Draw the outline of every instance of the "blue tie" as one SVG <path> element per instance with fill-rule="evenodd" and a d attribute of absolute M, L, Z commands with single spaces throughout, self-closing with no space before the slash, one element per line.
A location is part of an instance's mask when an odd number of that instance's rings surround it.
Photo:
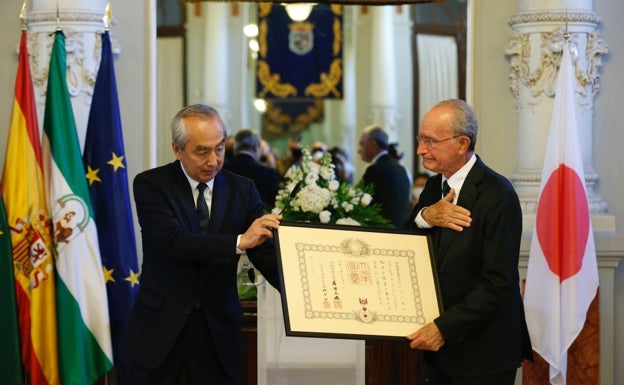
<path fill-rule="evenodd" d="M 204 183 L 199 183 L 197 187 L 199 194 L 198 193 L 196 208 L 199 220 L 199 224 L 202 232 L 207 232 L 210 216 L 209 211 L 204 195 L 204 193 L 208 185 Z"/>

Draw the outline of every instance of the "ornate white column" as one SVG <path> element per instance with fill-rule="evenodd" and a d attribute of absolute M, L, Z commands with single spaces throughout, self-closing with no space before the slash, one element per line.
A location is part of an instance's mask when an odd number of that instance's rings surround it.
<path fill-rule="evenodd" d="M 371 87 L 370 91 L 371 103 L 371 123 L 381 125 L 389 132 L 391 141 L 395 141 L 397 137 L 396 129 L 399 116 L 397 102 L 395 59 L 395 50 L 393 14 L 396 8 L 391 6 L 370 7 L 371 17 Z"/>
<path fill-rule="evenodd" d="M 203 4 L 206 13 L 205 24 L 205 36 L 204 43 L 205 47 L 204 66 L 204 81 L 203 94 L 205 103 L 217 109 L 227 125 L 231 111 L 230 113 L 228 106 L 228 79 L 227 75 L 229 70 L 228 65 L 228 41 L 229 37 L 228 26 L 229 11 L 231 6 L 230 3 L 224 2 L 219 3 L 215 2 L 207 2 Z"/>
<path fill-rule="evenodd" d="M 103 17 L 107 0 L 33 0 L 30 9 L 27 9 L 28 42 L 31 59 L 31 67 L 40 128 L 43 128 L 43 117 L 49 64 L 52 45 L 54 37 L 52 33 L 58 28 L 62 29 L 66 38 L 67 72 L 67 81 L 81 147 L 83 147 L 94 84 L 100 60 L 100 52 L 101 40 L 98 35 L 104 31 Z M 119 52 L 119 47 L 115 39 L 111 37 L 114 52 Z"/>
<path fill-rule="evenodd" d="M 558 71 L 564 39 L 563 34 L 567 31 L 578 49 L 578 59 L 576 63 L 577 101 L 580 113 L 580 139 L 585 178 L 594 230 L 615 232 L 615 219 L 607 214 L 607 205 L 595 191 L 595 184 L 600 178 L 593 165 L 593 99 L 598 90 L 599 70 L 602 55 L 608 52 L 607 46 L 601 38 L 597 26 L 600 20 L 594 13 L 592 0 L 552 0 L 548 2 L 541 0 L 519 0 L 518 12 L 509 22 L 514 31 L 505 52 L 510 58 L 511 66 L 510 79 L 512 92 L 516 99 L 518 126 L 518 154 L 516 171 L 511 177 L 520 197 L 525 218 L 525 230 L 532 230 L 541 177 L 541 173 L 550 123 Z"/>

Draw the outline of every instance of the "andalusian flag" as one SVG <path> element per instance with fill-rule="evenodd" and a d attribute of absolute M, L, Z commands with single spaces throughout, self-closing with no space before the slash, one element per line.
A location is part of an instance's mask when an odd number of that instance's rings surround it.
<path fill-rule="evenodd" d="M 10 385 L 19 385 L 23 383 L 21 362 L 20 355 L 19 334 L 13 270 L 12 251 L 11 239 L 1 190 L 0 191 L 0 308 L 2 311 L 0 314 L 0 339 L 3 345 L 0 349 L 0 383 Z"/>
<path fill-rule="evenodd" d="M 14 99 L 2 182 L 4 198 L 11 235 L 15 285 L 18 308 L 22 361 L 32 385 L 59 384 L 59 377 L 56 324 L 55 276 L 51 242 L 50 215 L 47 206 L 39 132 L 34 95 L 30 72 L 26 39 L 26 31 L 22 32 Z"/>
<path fill-rule="evenodd" d="M 43 145 L 48 197 L 53 219 L 53 236 L 56 250 L 59 357 L 61 384 L 66 385 L 78 385 L 91 384 L 112 368 L 112 349 L 110 335 L 108 307 L 104 278 L 101 262 L 96 227 L 94 220 L 71 103 L 66 82 L 66 62 L 65 39 L 63 31 L 56 31 L 51 55 L 44 118 L 44 141 Z"/>
<path fill-rule="evenodd" d="M 108 297 L 112 340 L 116 366 L 123 370 L 125 366 L 121 359 L 120 351 L 126 326 L 128 322 L 135 295 L 139 288 L 138 276 L 139 272 L 134 228 L 130 203 L 125 155 L 111 44 L 108 31 L 102 34 L 102 49 L 101 62 L 95 84 L 88 123 L 83 158 L 98 231 L 98 235 Z"/>

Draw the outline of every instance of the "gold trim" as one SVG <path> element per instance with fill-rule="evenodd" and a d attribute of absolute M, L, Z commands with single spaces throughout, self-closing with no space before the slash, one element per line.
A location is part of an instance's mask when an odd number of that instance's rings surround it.
<path fill-rule="evenodd" d="M 341 23 L 339 18 L 336 17 L 334 20 L 333 26 L 333 31 L 335 38 L 333 44 L 333 55 L 336 56 L 341 53 L 342 49 L 342 41 L 343 37 L 342 32 L 342 23 Z"/>
<path fill-rule="evenodd" d="M 268 64 L 262 60 L 258 60 L 258 66 L 257 75 L 258 81 L 265 87 L 258 94 L 259 98 L 264 98 L 269 92 L 278 97 L 283 98 L 290 96 L 297 96 L 297 89 L 289 83 L 281 83 L 281 78 L 279 74 L 272 74 Z"/>
<path fill-rule="evenodd" d="M 268 51 L 268 44 L 267 40 L 268 28 L 267 20 L 263 19 L 259 24 L 258 43 L 259 41 L 259 54 L 262 58 L 266 58 Z"/>
<path fill-rule="evenodd" d="M 307 107 L 306 112 L 295 116 L 293 121 L 292 117 L 284 113 L 282 109 L 273 105 L 272 101 L 268 100 L 267 111 L 263 120 L 263 137 L 270 139 L 276 139 L 297 134 L 306 129 L 308 125 L 320 121 L 324 113 L 324 104 L 322 99 L 315 99 L 313 105 Z"/>
<path fill-rule="evenodd" d="M 322 72 L 318 83 L 310 83 L 304 90 L 304 95 L 319 98 L 326 97 L 331 94 L 336 98 L 341 98 L 342 94 L 336 88 L 340 83 L 342 79 L 342 57 L 335 58 L 342 53 L 342 24 L 339 17 L 335 17 L 332 25 L 332 29 L 334 36 L 334 40 L 332 44 L 332 53 L 334 58 L 330 65 L 329 74 Z M 266 97 L 268 93 L 272 93 L 275 97 L 284 98 L 291 96 L 297 96 L 297 89 L 291 83 L 281 83 L 281 78 L 279 74 L 273 74 L 269 65 L 265 60 L 258 60 L 257 65 L 257 76 L 258 82 L 264 87 L 256 94 L 261 98 Z M 258 39 L 260 47 L 259 56 L 266 59 L 268 52 L 268 44 L 267 40 L 268 26 L 266 19 L 263 19 L 259 24 L 259 32 Z M 271 10 L 271 3 L 260 3 L 259 15 L 263 17 L 267 17 Z M 338 16 L 342 15 L 342 5 L 331 4 L 330 9 L 334 15 Z"/>
<path fill-rule="evenodd" d="M 258 5 L 258 17 L 266 17 L 271 11 L 272 7 L 272 3 L 270 2 L 260 2 Z"/>
<path fill-rule="evenodd" d="M 333 60 L 330 66 L 329 75 L 326 73 L 320 73 L 320 83 L 311 84 L 307 86 L 304 92 L 306 96 L 312 96 L 318 98 L 327 96 L 331 93 L 337 98 L 341 98 L 342 96 L 340 92 L 335 88 L 342 81 L 342 60 L 338 58 Z"/>

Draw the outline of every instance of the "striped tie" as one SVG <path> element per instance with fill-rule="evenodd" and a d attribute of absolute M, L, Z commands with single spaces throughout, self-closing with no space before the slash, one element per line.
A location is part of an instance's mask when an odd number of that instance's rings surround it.
<path fill-rule="evenodd" d="M 204 183 L 199 183 L 197 187 L 199 194 L 198 193 L 196 208 L 199 220 L 199 224 L 202 232 L 207 232 L 210 216 L 208 207 L 205 199 L 204 192 L 208 186 Z"/>

